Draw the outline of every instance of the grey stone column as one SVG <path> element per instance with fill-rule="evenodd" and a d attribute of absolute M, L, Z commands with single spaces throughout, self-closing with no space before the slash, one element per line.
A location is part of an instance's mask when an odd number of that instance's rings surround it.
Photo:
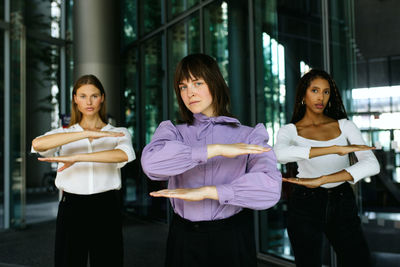
<path fill-rule="evenodd" d="M 74 2 L 73 12 L 74 24 L 73 32 L 74 74 L 74 80 L 85 74 L 94 74 L 100 79 L 106 91 L 107 107 L 107 113 L 113 117 L 117 123 L 121 121 L 120 106 L 121 94 L 120 57 L 120 34 L 121 30 L 120 23 L 120 1 L 110 0 L 80 0 Z"/>

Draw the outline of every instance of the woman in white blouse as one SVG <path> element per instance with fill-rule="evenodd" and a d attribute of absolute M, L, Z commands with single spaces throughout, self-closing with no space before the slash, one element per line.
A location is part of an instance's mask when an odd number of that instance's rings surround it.
<path fill-rule="evenodd" d="M 119 189 L 121 188 L 121 181 L 120 168 L 136 158 L 132 147 L 130 133 L 124 128 L 118 128 L 106 123 L 105 91 L 100 81 L 93 75 L 84 75 L 77 80 L 74 86 L 72 95 L 71 121 L 68 128 L 58 128 L 34 139 L 32 143 L 32 152 L 37 152 L 45 158 L 39 158 L 40 161 L 59 162 L 59 167 L 55 183 L 62 192 L 62 196 L 59 206 L 56 228 L 55 267 L 65 266 L 72 267 L 87 266 L 88 258 L 91 266 L 123 266 L 123 247 Z M 57 151 L 59 156 L 54 156 Z"/>
<path fill-rule="evenodd" d="M 298 173 L 296 177 L 283 178 L 283 181 L 294 184 L 289 199 L 288 222 L 288 231 L 295 257 L 296 266 L 302 267 L 322 266 L 322 242 L 324 233 L 337 254 L 339 266 L 371 266 L 370 253 L 362 231 L 354 195 L 350 185 L 366 177 L 375 175 L 379 173 L 379 164 L 372 152 L 373 147 L 366 146 L 360 131 L 353 122 L 349 121 L 341 99 L 339 91 L 334 81 L 327 72 L 319 70 L 311 70 L 301 78 L 297 87 L 294 111 L 291 123 L 284 126 L 279 130 L 276 144 L 274 148 L 278 161 L 283 164 L 296 162 L 298 166 Z M 358 162 L 350 166 L 348 153 L 355 152 Z"/>

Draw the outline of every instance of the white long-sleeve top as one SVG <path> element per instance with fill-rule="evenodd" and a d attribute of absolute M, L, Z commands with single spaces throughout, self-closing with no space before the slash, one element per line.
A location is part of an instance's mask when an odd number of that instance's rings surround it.
<path fill-rule="evenodd" d="M 335 173 L 342 170 L 346 170 L 355 179 L 350 183 L 355 183 L 364 178 L 378 174 L 380 170 L 379 163 L 371 150 L 355 152 L 358 162 L 350 167 L 348 155 L 341 156 L 336 154 L 331 154 L 315 157 L 310 159 L 309 156 L 311 147 L 326 147 L 336 145 L 341 146 L 345 146 L 349 144 L 361 145 L 365 145 L 360 131 L 354 123 L 346 119 L 342 119 L 338 121 L 341 134 L 336 138 L 325 141 L 321 141 L 309 139 L 302 137 L 297 134 L 297 130 L 295 124 L 288 124 L 284 126 L 278 131 L 277 140 L 274 149 L 278 162 L 284 164 L 291 162 L 297 162 L 298 166 L 298 173 L 297 177 L 302 178 L 314 178 Z M 337 182 L 335 183 L 328 183 L 321 186 L 330 189 L 341 184 L 344 182 Z"/>
<path fill-rule="evenodd" d="M 32 147 L 31 152 L 40 154 L 45 157 L 53 157 L 57 151 L 60 156 L 97 152 L 116 149 L 119 149 L 125 152 L 128 158 L 127 162 L 115 163 L 79 162 L 74 163 L 71 167 L 57 173 L 55 184 L 61 190 L 71 193 L 85 195 L 94 194 L 121 188 L 121 178 L 120 169 L 127 163 L 135 159 L 135 155 L 131 141 L 131 137 L 126 128 L 120 127 L 115 127 L 108 124 L 100 130 L 103 131 L 123 132 L 125 136 L 119 137 L 106 137 L 94 139 L 90 142 L 88 138 L 83 139 L 76 141 L 42 152 L 36 152 Z M 48 135 L 60 133 L 77 132 L 84 130 L 78 123 L 68 128 L 58 128 L 43 134 Z M 60 167 L 64 164 L 60 163 L 58 167 Z"/>

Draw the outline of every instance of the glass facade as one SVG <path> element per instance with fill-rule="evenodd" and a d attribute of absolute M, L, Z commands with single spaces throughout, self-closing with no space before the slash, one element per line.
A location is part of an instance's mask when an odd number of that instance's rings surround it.
<path fill-rule="evenodd" d="M 301 0 L 297 1 L 275 0 L 248 0 L 244 1 L 224 0 L 175 0 L 167 1 L 122 0 L 121 5 L 121 29 L 122 95 L 123 124 L 131 133 L 137 160 L 122 169 L 123 179 L 124 204 L 127 211 L 146 217 L 168 222 L 171 210 L 166 199 L 149 197 L 148 193 L 165 187 L 167 183 L 150 181 L 143 173 L 140 164 L 141 150 L 150 140 L 159 123 L 168 119 L 178 123 L 180 115 L 173 87 L 174 71 L 178 60 L 191 53 L 207 53 L 216 59 L 230 89 L 233 114 L 244 124 L 252 126 L 261 122 L 267 127 L 271 146 L 275 143 L 278 129 L 291 120 L 296 84 L 301 76 L 311 68 L 327 69 L 337 82 L 350 118 L 360 127 L 367 142 L 378 149 L 374 151 L 381 164 L 381 174 L 365 179 L 354 187 L 358 201 L 364 229 L 374 255 L 378 253 L 399 253 L 398 249 L 383 242 L 372 242 L 377 237 L 387 241 L 398 238 L 400 215 L 400 125 L 397 118 L 400 112 L 400 57 L 396 55 L 364 59 L 355 58 L 354 1 Z M 55 171 L 51 164 L 37 163 L 36 157 L 29 154 L 31 140 L 45 131 L 60 126 L 65 115 L 69 114 L 74 67 L 72 46 L 73 22 L 73 0 L 63 1 L 22 0 L 0 1 L 0 62 L 0 100 L 5 111 L 0 113 L 0 170 L 4 175 L 4 181 L 0 182 L 0 228 L 23 227 L 27 222 L 27 214 L 33 213 L 29 205 L 43 200 L 56 204 L 57 196 L 53 183 Z M 288 261 L 294 261 L 287 233 L 287 198 L 290 188 L 284 183 L 281 201 L 269 210 L 255 212 L 255 222 L 259 257 L 269 255 Z M 325 242 L 324 266 L 336 266 L 329 245 Z M 10 3 L 9 10 L 5 10 L 5 2 Z M 32 222 L 41 219 L 32 215 Z M 280 166 L 285 174 L 285 166 Z"/>
<path fill-rule="evenodd" d="M 2 197 L 0 202 L 1 228 L 12 227 L 16 228 L 23 227 L 29 223 L 55 218 L 55 212 L 47 218 L 37 213 L 34 208 L 42 204 L 51 210 L 57 203 L 58 197 L 54 185 L 55 169 L 51 164 L 38 164 L 36 157 L 29 154 L 32 139 L 46 131 L 61 126 L 60 117 L 61 110 L 65 110 L 66 100 L 66 88 L 71 87 L 67 82 L 71 76 L 67 70 L 66 63 L 66 37 L 68 21 L 65 14 L 71 15 L 71 1 L 64 2 L 60 0 L 44 1 L 38 0 L 30 1 L 18 0 L 8 2 L 7 11 L 1 0 L 2 14 L 0 25 L 10 26 L 1 31 L 1 66 L 1 100 L 4 111 L 1 116 L 1 169 L 4 179 L 1 183 L 0 192 Z M 71 30 L 71 20 L 68 26 Z M 8 56 L 4 57 L 5 52 Z"/>

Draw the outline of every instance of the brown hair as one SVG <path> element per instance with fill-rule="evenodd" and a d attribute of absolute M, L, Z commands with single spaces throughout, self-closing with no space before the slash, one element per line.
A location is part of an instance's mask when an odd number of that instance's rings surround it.
<path fill-rule="evenodd" d="M 302 102 L 308 88 L 313 80 L 320 78 L 325 79 L 329 84 L 331 92 L 329 100 L 327 106 L 324 110 L 324 114 L 327 116 L 337 120 L 345 118 L 348 118 L 341 98 L 339 90 L 335 82 L 331 76 L 325 71 L 316 69 L 312 69 L 301 77 L 296 89 L 296 94 L 293 114 L 290 122 L 294 124 L 301 120 L 304 117 L 306 108 Z"/>
<path fill-rule="evenodd" d="M 217 63 L 212 57 L 204 54 L 192 54 L 183 58 L 177 65 L 174 77 L 174 87 L 180 110 L 183 121 L 191 125 L 193 121 L 193 114 L 185 105 L 181 97 L 179 85 L 183 80 L 197 79 L 202 78 L 208 86 L 212 97 L 212 105 L 216 116 L 225 116 L 234 117 L 229 111 L 230 105 L 229 89 L 221 73 Z"/>
<path fill-rule="evenodd" d="M 99 115 L 102 121 L 105 123 L 107 122 L 106 113 L 106 105 L 105 98 L 106 100 L 105 91 L 99 79 L 95 76 L 91 74 L 87 75 L 82 76 L 75 82 L 72 93 L 71 116 L 70 122 L 68 127 L 80 122 L 82 118 L 82 114 L 79 110 L 76 103 L 75 102 L 74 97 L 77 93 L 77 91 L 81 86 L 86 85 L 92 85 L 99 89 L 101 94 L 104 98 L 104 100 L 101 105 L 101 107 L 99 111 Z"/>

